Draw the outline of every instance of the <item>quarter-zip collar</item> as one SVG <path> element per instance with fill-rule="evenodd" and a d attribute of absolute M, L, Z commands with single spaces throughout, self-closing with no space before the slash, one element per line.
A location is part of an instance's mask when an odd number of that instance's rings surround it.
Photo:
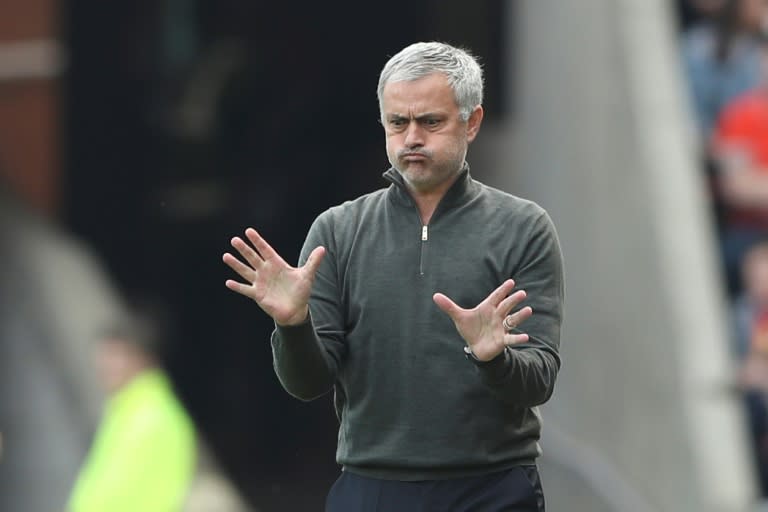
<path fill-rule="evenodd" d="M 435 211 L 436 213 L 440 210 L 460 204 L 466 203 L 479 193 L 478 185 L 472 179 L 469 170 L 469 165 L 465 162 L 457 179 L 446 192 L 439 202 Z M 401 204 L 415 207 L 415 203 L 400 172 L 392 167 L 382 174 L 386 180 L 393 184 L 389 189 L 387 193 L 391 200 Z"/>

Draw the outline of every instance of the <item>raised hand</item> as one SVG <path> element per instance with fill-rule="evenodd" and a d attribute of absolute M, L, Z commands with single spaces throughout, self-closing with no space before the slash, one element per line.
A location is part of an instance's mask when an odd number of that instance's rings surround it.
<path fill-rule="evenodd" d="M 489 361 L 501 353 L 506 346 L 526 342 L 529 335 L 524 333 L 514 334 L 510 332 L 533 314 L 532 308 L 527 306 L 513 313 L 510 312 L 525 299 L 526 291 L 520 290 L 510 295 L 516 284 L 511 279 L 506 281 L 494 291 L 476 307 L 469 309 L 462 308 L 445 295 L 441 293 L 434 294 L 433 300 L 453 321 L 459 333 L 468 344 L 476 358 L 482 361 Z"/>
<path fill-rule="evenodd" d="M 308 303 L 312 285 L 318 268 L 326 251 L 321 245 L 311 252 L 304 266 L 300 267 L 293 267 L 286 263 L 268 243 L 252 227 L 245 230 L 246 238 L 252 243 L 253 247 L 237 236 L 232 239 L 231 244 L 246 262 L 244 263 L 230 253 L 223 254 L 223 261 L 243 279 L 246 283 L 229 280 L 225 283 L 228 288 L 255 301 L 279 325 L 296 325 L 305 321 L 309 312 Z"/>

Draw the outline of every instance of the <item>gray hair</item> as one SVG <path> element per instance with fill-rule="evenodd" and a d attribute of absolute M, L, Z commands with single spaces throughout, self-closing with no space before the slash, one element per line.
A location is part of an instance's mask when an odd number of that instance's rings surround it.
<path fill-rule="evenodd" d="M 483 72 L 476 58 L 468 50 L 439 42 L 418 42 L 405 47 L 387 62 L 381 72 L 377 89 L 380 110 L 381 110 L 383 90 L 387 83 L 399 81 L 412 81 L 434 73 L 444 74 L 454 92 L 456 103 L 459 109 L 461 119 L 467 122 L 475 107 L 482 104 L 483 94 Z"/>

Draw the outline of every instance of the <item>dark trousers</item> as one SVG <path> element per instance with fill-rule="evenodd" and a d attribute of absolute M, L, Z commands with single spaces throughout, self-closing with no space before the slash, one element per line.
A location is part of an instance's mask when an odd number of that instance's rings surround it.
<path fill-rule="evenodd" d="M 327 495 L 325 512 L 545 512 L 543 491 L 536 466 L 520 466 L 507 470 L 480 476 L 445 480 L 436 480 L 412 482 L 384 480 L 366 477 L 345 471 L 337 480 Z"/>

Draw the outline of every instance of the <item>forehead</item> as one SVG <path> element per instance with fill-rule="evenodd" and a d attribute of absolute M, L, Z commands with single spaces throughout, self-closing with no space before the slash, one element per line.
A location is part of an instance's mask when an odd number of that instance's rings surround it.
<path fill-rule="evenodd" d="M 415 80 L 405 80 L 387 83 L 382 91 L 382 111 L 389 113 L 402 113 L 432 111 L 436 110 L 445 111 L 458 110 L 454 93 L 444 74 L 432 74 Z"/>

